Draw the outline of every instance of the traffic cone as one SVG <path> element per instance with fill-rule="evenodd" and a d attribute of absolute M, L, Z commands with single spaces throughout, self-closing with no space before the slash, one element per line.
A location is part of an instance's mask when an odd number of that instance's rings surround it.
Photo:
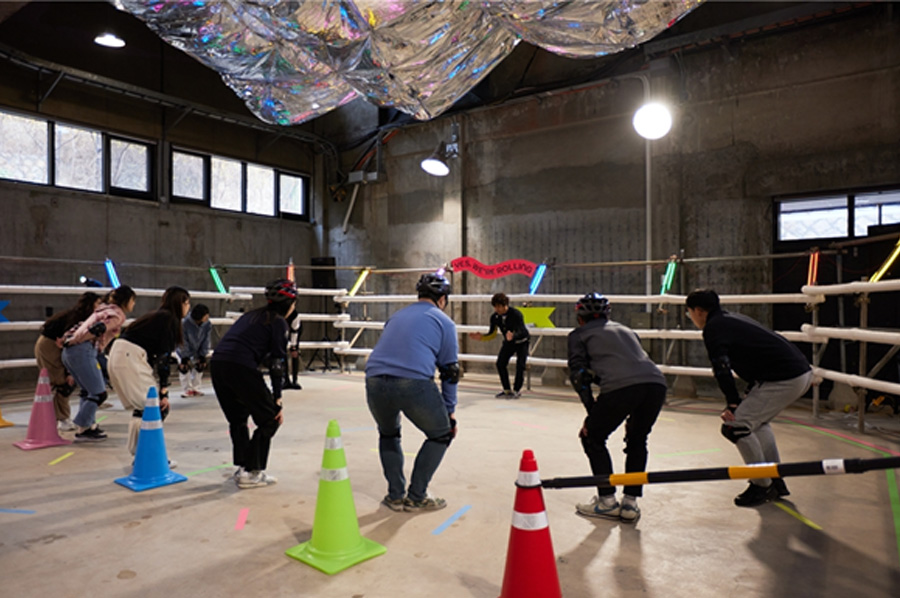
<path fill-rule="evenodd" d="M 6 420 L 2 417 L 2 411 L 0 411 L 0 428 L 14 426 L 15 424 Z"/>
<path fill-rule="evenodd" d="M 25 440 L 14 443 L 14 446 L 24 450 L 40 449 L 54 446 L 71 444 L 72 442 L 61 437 L 58 432 L 51 388 L 47 368 L 42 368 L 36 390 L 27 433 Z"/>
<path fill-rule="evenodd" d="M 361 536 L 358 523 L 338 422 L 332 419 L 328 424 L 311 539 L 287 550 L 286 554 L 328 574 L 334 574 L 365 560 L 384 554 L 387 549 L 382 545 Z"/>
<path fill-rule="evenodd" d="M 517 488 L 504 577 L 500 598 L 525 598 L 529 597 L 552 598 L 562 597 L 546 512 L 542 495 L 541 483 L 535 458 L 531 450 L 525 450 L 521 460 L 520 469 L 516 483 Z"/>
<path fill-rule="evenodd" d="M 115 479 L 116 483 L 138 492 L 157 487 L 187 481 L 186 477 L 170 470 L 166 450 L 157 391 L 156 387 L 150 387 L 148 391 L 140 429 L 132 474 L 126 477 Z"/>

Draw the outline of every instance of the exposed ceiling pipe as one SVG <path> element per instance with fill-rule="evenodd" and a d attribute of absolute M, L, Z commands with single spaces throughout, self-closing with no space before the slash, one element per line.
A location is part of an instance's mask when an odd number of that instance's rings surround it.
<path fill-rule="evenodd" d="M 333 158 L 337 157 L 337 147 L 330 141 L 320 136 L 299 129 L 270 126 L 254 118 L 224 112 L 211 107 L 189 101 L 185 99 L 151 90 L 37 58 L 4 45 L 0 43 L 0 57 L 13 64 L 40 72 L 57 73 L 57 79 L 50 90 L 44 94 L 43 102 L 59 81 L 60 76 L 65 80 L 102 89 L 164 107 L 180 109 L 195 115 L 246 128 L 280 135 L 313 145 L 322 152 Z"/>

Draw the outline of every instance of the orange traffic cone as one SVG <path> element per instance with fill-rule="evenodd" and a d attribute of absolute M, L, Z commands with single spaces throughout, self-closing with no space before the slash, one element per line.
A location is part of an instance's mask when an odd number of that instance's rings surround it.
<path fill-rule="evenodd" d="M 561 592 L 549 528 L 536 461 L 531 450 L 525 450 L 521 460 L 520 469 L 516 484 L 517 488 L 504 577 L 500 598 L 561 598 Z"/>
<path fill-rule="evenodd" d="M 0 411 L 0 428 L 12 426 L 16 425 L 6 420 L 2 417 L 2 411 Z"/>
<path fill-rule="evenodd" d="M 48 371 L 44 367 L 40 373 L 39 379 L 36 390 L 27 433 L 25 440 L 12 444 L 24 450 L 29 450 L 61 445 L 71 444 L 72 441 L 64 439 L 58 434 L 57 425 Z"/>

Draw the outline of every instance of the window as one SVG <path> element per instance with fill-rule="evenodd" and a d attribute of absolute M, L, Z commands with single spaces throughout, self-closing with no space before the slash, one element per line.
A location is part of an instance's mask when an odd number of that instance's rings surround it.
<path fill-rule="evenodd" d="M 275 216 L 275 178 L 273 169 L 255 165 L 247 164 L 247 212 L 270 216 Z"/>
<path fill-rule="evenodd" d="M 103 191 L 103 135 L 97 131 L 56 124 L 55 131 L 54 158 L 55 172 L 54 183 L 59 186 L 98 192 Z"/>
<path fill-rule="evenodd" d="M 48 151 L 49 147 L 48 126 L 47 121 L 0 112 L 0 178 L 32 183 L 49 184 Z"/>
<path fill-rule="evenodd" d="M 110 139 L 109 152 L 110 166 L 110 188 L 143 193 L 150 193 L 150 147 L 146 144 L 114 139 Z"/>
<path fill-rule="evenodd" d="M 176 197 L 193 200 L 206 201 L 206 159 L 202 156 L 176 151 L 172 151 L 172 195 Z"/>
<path fill-rule="evenodd" d="M 242 211 L 243 189 L 243 167 L 240 161 L 213 156 L 211 160 L 211 207 L 234 211 Z"/>
<path fill-rule="evenodd" d="M 307 213 L 306 178 L 282 173 L 279 176 L 279 209 L 282 214 L 297 216 L 308 218 Z"/>
<path fill-rule="evenodd" d="M 859 192 L 844 194 L 776 200 L 777 226 L 777 241 L 790 241 L 807 239 L 864 237 L 868 235 L 869 227 L 889 224 L 900 223 L 900 189 Z"/>
<path fill-rule="evenodd" d="M 854 228 L 854 233 L 857 238 L 867 236 L 869 226 L 892 224 L 900 222 L 900 190 L 892 190 L 883 192 L 863 193 L 854 196 L 854 209 L 855 213 Z"/>

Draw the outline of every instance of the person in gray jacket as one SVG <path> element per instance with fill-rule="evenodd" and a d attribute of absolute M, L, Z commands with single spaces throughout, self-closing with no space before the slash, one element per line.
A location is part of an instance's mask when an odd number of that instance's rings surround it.
<path fill-rule="evenodd" d="M 210 322 L 210 309 L 204 304 L 196 304 L 182 322 L 184 341 L 176 350 L 179 360 L 178 368 L 180 381 L 183 389 L 181 397 L 196 397 L 204 394 L 200 389 L 203 373 L 207 366 L 207 359 L 209 352 L 209 341 L 212 326 Z"/>
<path fill-rule="evenodd" d="M 613 474 L 612 462 L 606 443 L 609 435 L 625 421 L 625 468 L 628 473 L 645 471 L 648 456 L 647 438 L 664 403 L 667 390 L 664 376 L 643 350 L 638 337 L 633 330 L 609 319 L 610 308 L 608 299 L 599 293 L 590 293 L 581 298 L 575 306 L 579 326 L 568 335 L 568 366 L 572 384 L 588 412 L 579 434 L 594 476 Z M 642 494 L 643 485 L 625 486 L 622 504 L 616 500 L 614 487 L 598 487 L 598 494 L 589 503 L 576 505 L 576 513 L 586 516 L 618 519 L 627 523 L 636 522 L 641 515 L 636 501 Z M 600 393 L 594 398 L 592 383 L 600 385 Z"/>

